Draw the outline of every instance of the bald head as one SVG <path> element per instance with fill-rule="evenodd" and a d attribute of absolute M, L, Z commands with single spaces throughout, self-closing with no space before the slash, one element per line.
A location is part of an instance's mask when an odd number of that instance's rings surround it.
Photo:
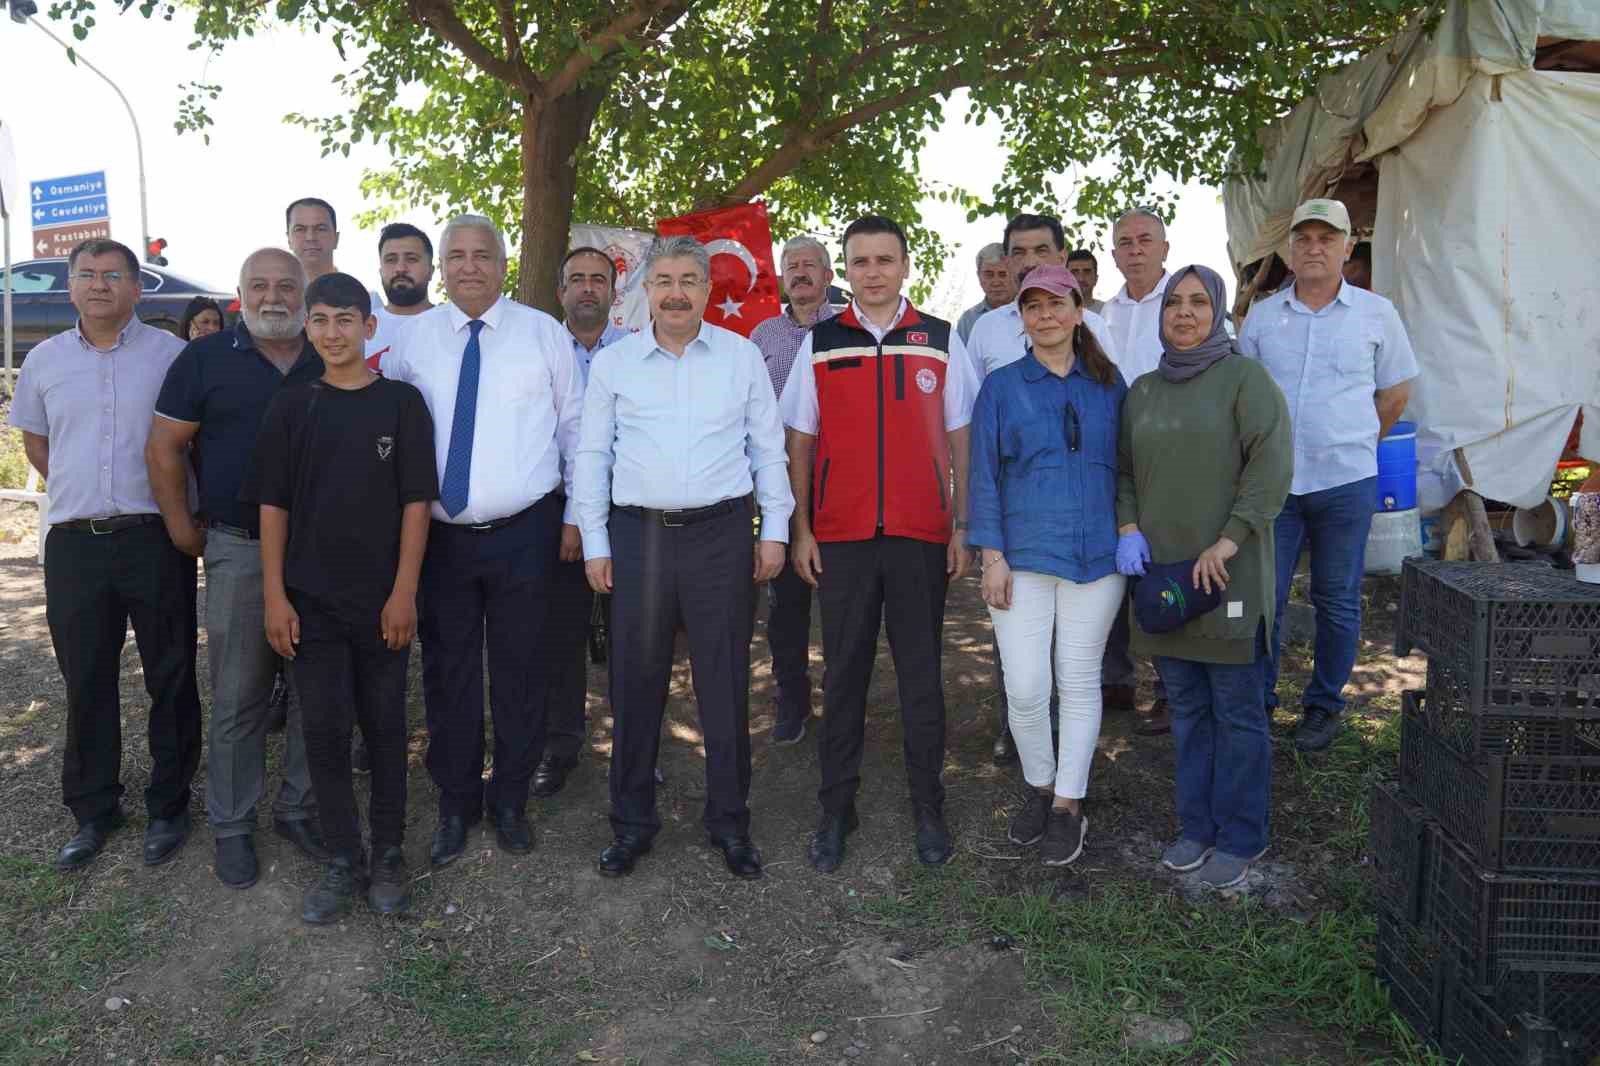
<path fill-rule="evenodd" d="M 242 316 L 252 337 L 262 340 L 286 340 L 296 337 L 304 326 L 305 318 L 304 308 L 305 272 L 299 260 L 286 249 L 267 247 L 251 253 L 241 267 L 239 289 Z"/>

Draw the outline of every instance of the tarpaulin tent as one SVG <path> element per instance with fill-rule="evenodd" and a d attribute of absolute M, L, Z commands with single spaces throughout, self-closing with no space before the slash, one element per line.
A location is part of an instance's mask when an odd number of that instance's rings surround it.
<path fill-rule="evenodd" d="M 1242 268 L 1283 250 L 1294 205 L 1310 196 L 1337 195 L 1349 202 L 1356 225 L 1372 232 L 1374 288 L 1396 302 L 1422 364 L 1407 413 L 1417 424 L 1423 509 L 1438 509 L 1462 486 L 1513 505 L 1532 505 L 1541 500 L 1576 416 L 1585 411 L 1580 453 L 1600 458 L 1600 135 L 1600 5 L 1589 0 L 1451 0 L 1432 25 L 1415 24 L 1383 47 L 1322 80 L 1317 93 L 1259 135 L 1266 156 L 1261 174 L 1230 182 L 1223 190 L 1232 258 Z"/>

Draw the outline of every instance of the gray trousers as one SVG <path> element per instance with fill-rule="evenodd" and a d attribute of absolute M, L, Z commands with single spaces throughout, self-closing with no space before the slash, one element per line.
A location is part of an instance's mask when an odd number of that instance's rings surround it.
<path fill-rule="evenodd" d="M 206 790 L 208 818 L 217 839 L 253 833 L 257 824 L 257 805 L 265 792 L 268 707 L 279 658 L 266 639 L 264 627 L 264 597 L 259 542 L 213 529 L 208 532 L 205 555 L 206 595 L 205 619 L 212 698 Z M 304 820 L 316 815 L 303 738 L 300 703 L 291 674 L 282 781 L 273 804 L 273 817 L 285 821 Z"/>

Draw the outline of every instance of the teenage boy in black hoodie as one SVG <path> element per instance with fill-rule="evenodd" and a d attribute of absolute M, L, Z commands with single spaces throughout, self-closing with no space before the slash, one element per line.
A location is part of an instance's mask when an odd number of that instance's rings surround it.
<path fill-rule="evenodd" d="M 308 762 L 330 858 L 322 878 L 304 897 L 302 916 L 307 923 L 329 924 L 346 914 L 363 888 L 374 912 L 401 913 L 410 903 L 402 849 L 407 775 L 406 683 L 409 648 L 416 629 L 416 590 L 429 524 L 429 505 L 438 495 L 433 429 L 427 406 L 414 386 L 377 376 L 364 364 L 364 346 L 376 326 L 366 288 L 351 276 L 335 272 L 316 279 L 306 290 L 307 334 L 327 368 L 321 379 L 278 393 L 263 422 L 243 499 L 260 504 L 266 632 L 273 649 L 291 662 L 301 697 Z M 371 866 L 366 862 L 353 788 L 350 751 L 353 724 L 359 724 L 370 753 Z"/>

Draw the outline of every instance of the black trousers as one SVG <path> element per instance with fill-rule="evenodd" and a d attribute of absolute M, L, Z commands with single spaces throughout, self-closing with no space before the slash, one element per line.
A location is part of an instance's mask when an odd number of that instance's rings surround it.
<path fill-rule="evenodd" d="M 45 576 L 47 621 L 67 697 L 67 731 L 62 774 L 63 801 L 81 825 L 111 813 L 124 791 L 119 779 L 122 748 L 119 683 L 121 653 L 131 619 L 151 706 L 147 725 L 152 768 L 144 800 L 150 818 L 175 817 L 187 809 L 201 750 L 201 709 L 195 672 L 197 635 L 196 562 L 173 547 L 161 522 L 157 521 L 104 535 L 62 528 L 51 529 L 46 544 Z"/>
<path fill-rule="evenodd" d="M 808 672 L 812 589 L 786 560 L 786 564 L 768 586 L 769 608 L 767 634 L 780 714 L 797 717 L 809 715 L 811 703 L 811 684 Z"/>
<path fill-rule="evenodd" d="M 610 774 L 611 824 L 616 833 L 652 837 L 662 826 L 655 804 L 656 781 L 654 777 L 677 628 L 685 629 L 706 757 L 705 830 L 716 837 L 748 834 L 751 755 L 748 717 L 750 656 L 756 587 L 753 581 L 752 503 L 744 499 L 730 513 L 685 526 L 669 528 L 622 510 L 612 510 L 609 528 L 613 560 L 612 628 L 610 658 L 614 734 Z"/>
<path fill-rule="evenodd" d="M 352 729 L 358 723 L 368 749 L 371 768 L 369 811 L 373 854 L 403 844 L 406 801 L 407 741 L 405 694 L 410 649 L 390 650 L 380 636 L 381 604 L 363 611 L 337 605 L 291 590 L 291 600 L 300 619 L 301 640 L 292 667 L 301 705 L 301 720 L 313 793 L 319 799 L 321 831 L 331 853 L 358 860 L 362 843 L 351 765 Z"/>
<path fill-rule="evenodd" d="M 548 494 L 508 525 L 485 533 L 433 521 L 421 577 L 421 636 L 425 706 L 430 741 L 426 764 L 440 792 L 440 815 L 477 820 L 485 809 L 525 807 L 530 779 L 545 746 L 547 662 L 540 649 L 553 570 L 557 562 L 562 500 Z M 485 645 L 494 736 L 492 777 L 484 784 L 484 681 Z"/>
<path fill-rule="evenodd" d="M 544 754 L 564 760 L 575 760 L 582 751 L 587 734 L 586 716 L 588 631 L 595 596 L 586 579 L 583 560 L 572 562 L 556 561 L 547 602 L 543 647 L 530 650 L 545 658 L 548 672 L 546 703 L 547 733 Z"/>
<path fill-rule="evenodd" d="M 819 588 L 824 654 L 824 717 L 819 731 L 820 803 L 827 815 L 840 814 L 852 805 L 858 788 L 864 738 L 866 702 L 881 624 L 885 621 L 896 674 L 903 728 L 903 747 L 912 803 L 942 806 L 944 793 L 941 778 L 945 746 L 945 707 L 941 670 L 944 601 L 948 582 L 945 545 L 905 538 L 879 536 L 869 540 L 819 544 L 823 568 Z"/>

